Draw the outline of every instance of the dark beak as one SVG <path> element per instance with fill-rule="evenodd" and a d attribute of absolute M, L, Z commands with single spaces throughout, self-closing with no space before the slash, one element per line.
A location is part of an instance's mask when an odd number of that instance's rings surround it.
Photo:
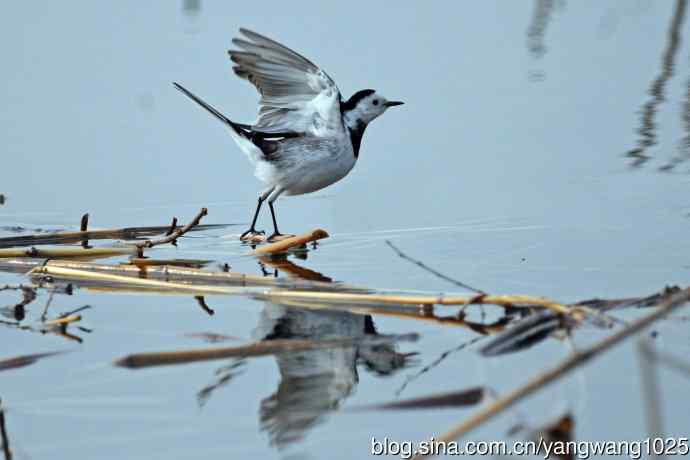
<path fill-rule="evenodd" d="M 405 103 L 401 101 L 387 101 L 385 104 L 386 107 L 390 107 L 402 105 Z"/>

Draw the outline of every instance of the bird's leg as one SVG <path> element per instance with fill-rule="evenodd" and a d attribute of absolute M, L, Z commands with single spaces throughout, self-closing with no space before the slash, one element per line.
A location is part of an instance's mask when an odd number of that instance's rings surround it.
<path fill-rule="evenodd" d="M 274 229 L 273 234 L 266 241 L 274 241 L 277 237 L 282 236 L 278 229 L 275 213 L 274 206 L 273 204 L 277 199 L 284 191 L 283 189 L 279 188 L 273 192 L 268 200 L 269 206 L 271 213 Z"/>
<path fill-rule="evenodd" d="M 273 240 L 282 235 L 279 231 L 277 225 L 277 224 L 274 207 L 272 202 L 270 200 L 269 202 L 269 206 L 271 213 L 274 228 L 274 232 L 273 233 L 268 239 L 269 241 Z"/>
<path fill-rule="evenodd" d="M 256 208 L 252 221 L 250 228 L 241 235 L 239 239 L 244 239 L 247 235 L 260 234 L 264 232 L 257 232 L 255 228 L 256 223 L 259 213 L 261 207 L 264 200 L 266 196 L 260 195 L 258 199 L 257 207 Z"/>

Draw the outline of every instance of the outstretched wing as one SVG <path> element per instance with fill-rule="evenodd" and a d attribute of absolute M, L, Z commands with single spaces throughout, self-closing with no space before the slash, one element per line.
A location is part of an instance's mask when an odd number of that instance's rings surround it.
<path fill-rule="evenodd" d="M 257 89 L 261 96 L 258 120 L 252 128 L 257 131 L 268 133 L 286 132 L 305 133 L 315 135 L 324 135 L 333 130 L 342 129 L 340 109 L 340 93 L 335 83 L 327 74 L 308 59 L 275 41 L 254 32 L 241 28 L 244 38 L 234 38 L 232 43 L 242 51 L 230 50 L 229 54 L 232 61 L 236 64 L 233 69 L 238 76 L 251 82 Z"/>

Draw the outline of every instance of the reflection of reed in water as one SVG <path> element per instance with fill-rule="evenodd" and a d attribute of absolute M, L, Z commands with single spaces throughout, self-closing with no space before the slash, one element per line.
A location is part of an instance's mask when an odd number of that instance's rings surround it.
<path fill-rule="evenodd" d="M 527 44 L 529 52 L 534 58 L 538 59 L 544 56 L 546 52 L 546 47 L 544 41 L 545 33 L 551 19 L 554 7 L 554 0 L 536 0 L 534 6 L 534 11 L 532 19 L 527 32 Z"/>
<path fill-rule="evenodd" d="M 201 0 L 183 0 L 183 11 L 186 15 L 190 16 L 194 16 L 199 14 L 201 10 Z"/>
<path fill-rule="evenodd" d="M 652 83 L 649 92 L 652 97 L 648 102 L 643 105 L 641 112 L 641 125 L 638 131 L 640 137 L 635 148 L 627 152 L 627 156 L 633 160 L 632 166 L 639 167 L 648 161 L 651 157 L 646 154 L 646 150 L 657 143 L 655 117 L 658 107 L 665 99 L 665 92 L 668 81 L 673 76 L 676 56 L 681 40 L 680 30 L 684 21 L 687 0 L 677 0 L 668 33 L 667 45 L 663 55 L 661 73 Z"/>
<path fill-rule="evenodd" d="M 690 159 L 690 79 L 688 79 L 684 103 L 683 104 L 682 122 L 685 134 L 679 143 L 678 149 L 679 153 L 675 156 L 667 163 L 659 168 L 662 171 L 671 171 L 674 169 L 680 164 Z"/>
<path fill-rule="evenodd" d="M 284 307 L 266 302 L 256 333 L 262 340 L 283 339 L 318 339 L 351 337 L 364 339 L 364 343 L 337 348 L 320 349 L 301 352 L 287 352 L 276 355 L 281 380 L 275 393 L 261 402 L 260 419 L 262 429 L 268 432 L 271 445 L 281 448 L 303 438 L 307 431 L 322 421 L 325 415 L 338 408 L 343 401 L 352 394 L 359 379 L 357 365 L 362 364 L 379 375 L 389 375 L 407 365 L 407 355 L 397 353 L 392 343 L 366 343 L 366 338 L 377 335 L 371 316 L 332 311 L 312 311 Z"/>

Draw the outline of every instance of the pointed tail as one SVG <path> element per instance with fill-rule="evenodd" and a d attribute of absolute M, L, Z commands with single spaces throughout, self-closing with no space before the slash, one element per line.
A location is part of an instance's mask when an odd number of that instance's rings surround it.
<path fill-rule="evenodd" d="M 181 92 L 205 109 L 219 120 L 227 125 L 232 128 L 235 132 L 242 133 L 241 129 L 243 125 L 234 122 L 229 119 L 213 107 L 191 92 L 176 82 L 173 82 L 173 86 Z"/>

